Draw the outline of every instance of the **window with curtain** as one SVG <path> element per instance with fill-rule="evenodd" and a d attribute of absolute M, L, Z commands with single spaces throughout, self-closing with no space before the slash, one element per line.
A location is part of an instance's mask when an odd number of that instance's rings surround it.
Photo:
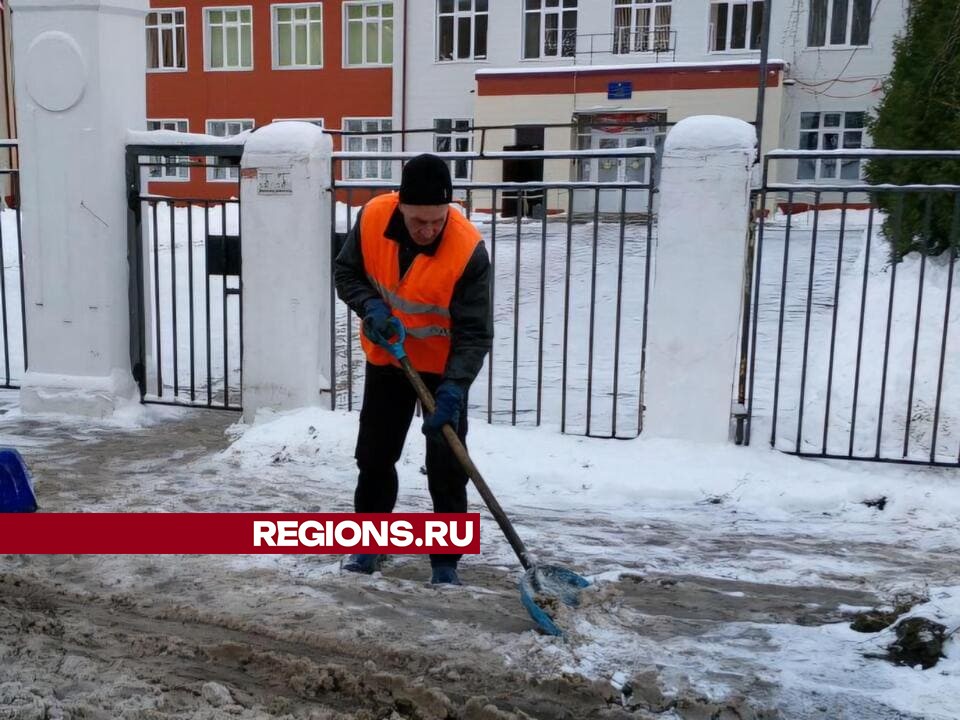
<path fill-rule="evenodd" d="M 671 49 L 671 36 L 672 4 L 671 0 L 615 0 L 614 11 L 614 28 L 613 53 L 622 54 L 644 52 L 663 52 Z"/>
<path fill-rule="evenodd" d="M 528 59 L 559 57 L 574 57 L 576 53 L 577 21 L 577 0 L 524 0 L 523 37 L 523 58 Z"/>
<path fill-rule="evenodd" d="M 807 45 L 811 47 L 844 46 L 861 46 L 869 44 L 869 37 L 872 9 L 870 0 L 810 0 Z"/>
<path fill-rule="evenodd" d="M 250 7 L 217 7 L 205 9 L 207 46 L 207 68 L 213 70 L 247 70 L 253 68 L 252 41 L 252 11 Z"/>
<path fill-rule="evenodd" d="M 299 4 L 297 5 L 273 5 L 273 26 L 274 66 L 280 68 L 320 68 L 323 64 L 323 39 L 322 4 Z"/>
<path fill-rule="evenodd" d="M 186 70 L 185 8 L 172 8 L 168 10 L 149 12 L 146 17 L 146 31 L 147 65 L 148 70 Z"/>
<path fill-rule="evenodd" d="M 377 2 L 347 2 L 343 3 L 345 41 L 344 62 L 345 66 L 382 65 L 390 65 L 393 61 L 393 2 Z"/>
<path fill-rule="evenodd" d="M 437 60 L 444 61 L 474 59 L 485 59 L 487 55 L 488 0 L 437 0 Z"/>
<path fill-rule="evenodd" d="M 343 118 L 342 129 L 345 134 L 343 140 L 346 151 L 352 152 L 389 153 L 393 151 L 392 123 L 391 118 Z M 393 161 L 387 160 L 365 159 L 363 160 L 349 160 L 345 163 L 344 178 L 350 180 L 388 180 L 393 178 Z M 364 133 L 352 135 L 345 133 Z"/>

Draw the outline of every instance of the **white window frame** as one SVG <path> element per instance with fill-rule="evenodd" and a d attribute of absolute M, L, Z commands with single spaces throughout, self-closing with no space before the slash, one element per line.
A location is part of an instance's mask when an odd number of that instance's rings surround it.
<path fill-rule="evenodd" d="M 744 53 L 754 53 L 760 51 L 760 41 L 759 37 L 756 48 L 750 45 L 757 30 L 753 25 L 754 15 L 754 7 L 759 3 L 765 13 L 767 9 L 767 0 L 713 0 L 710 4 L 708 24 L 709 31 L 708 42 L 708 52 L 719 54 Z M 745 48 L 732 48 L 734 6 L 746 6 L 746 22 L 744 30 Z M 726 46 L 722 49 L 715 48 L 715 26 L 714 11 L 719 6 L 727 6 L 727 24 L 724 41 Z M 762 27 L 762 14 L 760 20 Z"/>
<path fill-rule="evenodd" d="M 844 42 L 840 43 L 833 43 L 831 38 L 832 32 L 834 8 L 836 0 L 821 0 L 826 4 L 825 17 L 824 41 L 822 45 L 811 44 L 812 25 L 814 16 L 814 0 L 808 0 L 808 6 L 806 47 L 813 49 L 833 48 L 838 49 L 869 46 L 874 3 L 878 0 L 847 0 L 847 13 L 845 24 Z M 857 2 L 867 2 L 869 13 L 867 27 L 867 37 L 865 43 L 852 44 L 852 37 L 854 10 Z"/>
<path fill-rule="evenodd" d="M 343 56 L 342 63 L 343 68 L 385 67 L 392 67 L 395 51 L 393 44 L 393 34 L 395 18 L 393 0 L 348 0 L 343 3 L 342 30 L 343 34 L 342 51 Z M 350 28 L 351 24 L 362 24 L 361 39 L 361 63 L 350 63 Z M 371 62 L 366 59 L 369 55 L 368 51 L 366 25 L 376 25 L 376 30 L 379 61 Z M 384 30 L 385 20 L 384 11 L 386 7 L 390 8 L 389 22 L 390 26 L 390 39 L 391 57 L 389 61 L 384 61 L 385 38 L 389 35 Z M 350 8 L 362 7 L 362 17 L 358 19 L 349 19 Z M 378 15 L 367 16 L 367 11 L 373 7 L 378 7 Z"/>
<path fill-rule="evenodd" d="M 802 150 L 861 149 L 865 147 L 866 135 L 866 111 L 862 110 L 841 109 L 837 110 L 802 111 L 800 115 L 800 124 L 798 146 Z M 809 159 L 798 159 L 797 178 L 801 181 L 840 183 L 856 183 L 862 178 L 862 161 L 857 159 L 829 158 L 811 158 Z M 860 114 L 860 126 L 846 127 L 849 114 Z M 856 177 L 842 177 L 845 168 L 852 168 L 855 164 L 857 168 Z M 817 116 L 815 127 L 804 127 L 804 121 L 811 116 Z M 827 125 L 827 116 L 839 116 L 839 125 Z M 836 135 L 836 148 L 831 148 L 825 138 L 831 135 Z M 856 146 L 846 144 L 859 134 L 860 144 Z M 816 135 L 816 147 L 811 147 L 810 140 Z M 801 169 L 813 167 L 813 175 Z"/>
<path fill-rule="evenodd" d="M 486 60 L 489 37 L 489 0 L 469 0 L 470 8 L 465 10 L 460 8 L 460 0 L 436 0 L 436 37 L 435 58 L 436 62 L 463 62 L 481 60 Z M 441 57 L 441 41 L 442 25 L 445 18 L 450 18 L 452 22 L 452 54 L 448 57 Z M 463 18 L 469 20 L 469 53 L 464 57 L 456 57 L 459 46 L 460 34 L 460 22 Z M 484 39 L 484 45 L 485 51 L 481 54 L 477 54 L 476 49 L 477 27 L 478 21 L 481 17 L 485 20 Z M 452 11 L 444 11 L 441 4 L 445 2 L 452 3 Z M 482 9 L 477 8 L 482 5 Z"/>
<path fill-rule="evenodd" d="M 204 39 L 204 56 L 205 70 L 211 72 L 244 72 L 253 70 L 255 62 L 253 27 L 253 5 L 238 5 L 236 6 L 208 6 L 203 9 Z M 241 12 L 247 10 L 250 14 L 250 23 L 244 23 L 242 18 L 230 23 L 224 22 L 222 26 L 225 30 L 234 26 L 238 32 L 238 46 L 237 51 L 239 64 L 234 66 L 226 65 L 219 67 L 212 67 L 212 52 L 213 48 L 212 31 L 210 16 L 212 12 L 229 12 L 231 11 Z M 245 27 L 250 35 L 250 65 L 243 65 L 242 52 L 243 45 L 242 36 Z M 226 61 L 227 40 L 224 36 L 224 61 Z"/>
<path fill-rule="evenodd" d="M 221 118 L 213 118 L 205 120 L 205 128 L 206 134 L 218 137 L 232 137 L 240 132 L 255 128 L 255 120 L 251 118 L 238 119 L 234 118 L 227 119 Z M 237 182 L 239 179 L 239 167 L 207 167 L 207 182 Z M 238 123 L 241 125 L 237 133 L 233 133 L 229 135 L 216 135 L 211 130 L 211 123 Z M 208 165 L 217 159 L 209 156 L 207 160 Z M 241 126 L 249 124 L 249 128 Z M 227 126 L 225 130 L 230 129 Z"/>
<path fill-rule="evenodd" d="M 559 59 L 568 58 L 575 59 L 576 55 L 578 26 L 579 22 L 579 9 L 577 0 L 559 0 L 557 6 L 546 6 L 547 0 L 539 0 L 539 7 L 533 9 L 527 8 L 525 1 L 522 9 L 523 15 L 521 27 L 521 56 L 523 60 Z M 538 55 L 526 56 L 526 46 L 527 24 L 532 16 L 539 16 L 539 38 Z M 547 42 L 546 35 L 547 17 L 557 15 L 557 27 L 556 54 L 547 54 Z M 565 55 L 565 35 L 572 33 L 572 54 Z M 564 26 L 564 15 L 571 12 L 574 14 L 574 24 L 571 28 Z"/>
<path fill-rule="evenodd" d="M 324 37 L 323 3 L 314 3 L 289 3 L 275 4 L 271 6 L 272 46 L 272 66 L 274 70 L 323 69 Z M 280 51 L 279 34 L 281 22 L 278 17 L 278 11 L 286 9 L 295 10 L 306 9 L 307 19 L 298 19 L 294 17 L 282 23 L 291 25 L 292 35 L 291 41 L 293 58 L 291 64 L 285 65 L 281 64 L 279 55 Z M 307 62 L 301 64 L 296 62 L 296 30 L 298 26 L 306 26 Z M 314 23 L 318 23 L 320 27 L 320 56 L 319 63 L 310 63 L 311 39 L 310 27 Z M 312 10 L 319 10 L 320 14 L 319 20 L 315 20 L 310 17 Z"/>
<path fill-rule="evenodd" d="M 472 118 L 434 118 L 434 152 L 441 152 L 453 151 L 458 152 L 470 152 L 473 148 L 473 129 L 457 128 L 458 124 L 464 125 L 468 128 L 472 128 L 473 124 Z M 468 160 L 455 160 L 447 161 L 451 171 L 451 177 L 455 180 L 470 180 L 472 176 L 472 162 Z M 437 124 L 444 121 L 449 122 L 451 126 L 450 132 L 440 132 Z M 449 147 L 445 150 L 440 147 L 445 138 Z"/>
<path fill-rule="evenodd" d="M 356 132 L 356 127 L 349 127 L 353 123 L 358 123 L 361 131 L 370 131 L 379 130 L 381 134 L 375 135 L 343 135 L 343 150 L 350 151 L 394 152 L 393 117 L 343 117 L 341 132 Z M 348 160 L 341 163 L 342 180 L 394 180 L 397 175 L 394 168 L 395 161 L 361 160 Z M 389 140 L 389 149 L 383 149 L 384 139 Z M 373 122 L 377 122 L 378 128 L 368 127 Z M 356 175 L 352 172 L 354 168 L 360 169 Z M 375 142 L 376 148 L 369 147 Z"/>
<path fill-rule="evenodd" d="M 186 7 L 173 7 L 152 9 L 146 14 L 145 27 L 148 36 L 152 32 L 156 34 L 156 55 L 157 67 L 150 67 L 151 57 L 147 57 L 147 73 L 184 72 L 188 70 L 187 44 Z M 163 65 L 163 34 L 166 30 L 170 32 L 173 46 L 174 64 L 169 66 Z M 182 49 L 183 65 L 176 65 L 178 53 Z M 172 22 L 166 22 L 162 20 L 163 15 L 172 15 Z M 156 16 L 157 20 L 156 24 L 150 24 L 150 16 Z M 182 19 L 178 22 L 176 14 L 180 14 Z M 182 38 L 178 43 L 178 29 Z M 147 42 L 147 51 L 149 54 L 149 42 Z"/>
<path fill-rule="evenodd" d="M 625 55 L 664 52 L 670 50 L 673 25 L 673 0 L 614 0 L 612 25 L 613 31 L 613 53 L 617 55 Z M 617 24 L 617 11 L 628 8 L 630 15 L 630 23 L 621 30 Z M 670 20 L 667 25 L 657 24 L 658 9 L 669 8 Z M 639 17 L 644 10 L 649 10 L 649 17 L 643 29 L 639 28 Z M 620 33 L 626 33 L 626 50 L 620 49 Z"/>
<path fill-rule="evenodd" d="M 148 159 L 152 164 L 147 170 L 149 182 L 189 182 L 191 167 L 170 167 L 167 163 L 186 163 L 190 161 L 189 157 L 175 157 L 153 156 Z M 189 119 L 177 118 L 179 119 L 146 119 L 147 131 L 162 130 L 171 130 L 177 132 L 189 132 Z M 160 175 L 153 175 L 158 171 Z M 174 173 L 172 175 L 166 174 L 170 172 Z"/>

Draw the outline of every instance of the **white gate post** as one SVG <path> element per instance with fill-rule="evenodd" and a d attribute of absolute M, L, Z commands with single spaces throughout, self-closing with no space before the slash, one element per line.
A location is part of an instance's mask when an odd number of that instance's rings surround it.
<path fill-rule="evenodd" d="M 750 178 L 755 149 L 755 130 L 747 123 L 730 117 L 696 116 L 682 120 L 668 133 L 662 163 L 657 243 L 649 303 L 646 372 L 644 382 L 644 436 L 664 437 L 703 441 L 727 441 L 731 426 L 732 391 L 737 368 L 750 195 Z"/>
<path fill-rule="evenodd" d="M 14 64 L 16 71 L 16 106 L 19 130 L 25 301 L 29 363 L 20 394 L 23 412 L 65 412 L 103 417 L 137 396 L 130 363 L 129 274 L 127 256 L 127 200 L 125 194 L 124 138 L 128 129 L 145 129 L 145 16 L 148 0 L 12 0 Z"/>
<path fill-rule="evenodd" d="M 251 421 L 259 408 L 286 409 L 320 404 L 321 393 L 330 389 L 331 266 L 332 234 L 330 199 L 332 139 L 318 127 L 306 122 L 279 122 L 258 129 L 247 139 L 241 163 L 241 217 L 243 297 L 243 404 L 245 420 Z"/>

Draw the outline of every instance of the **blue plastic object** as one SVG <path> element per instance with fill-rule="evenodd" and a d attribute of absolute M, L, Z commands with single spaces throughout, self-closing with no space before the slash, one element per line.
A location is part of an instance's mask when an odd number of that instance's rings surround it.
<path fill-rule="evenodd" d="M 0 512 L 35 512 L 38 508 L 28 470 L 21 456 L 17 450 L 10 448 L 1 448 L 0 453 Z"/>
<path fill-rule="evenodd" d="M 564 631 L 554 621 L 560 609 L 558 603 L 571 607 L 578 607 L 581 589 L 589 586 L 590 582 L 581 576 L 566 568 L 549 565 L 535 565 L 526 571 L 519 584 L 522 602 L 532 618 L 546 633 L 556 636 L 564 636 Z"/>
<path fill-rule="evenodd" d="M 397 339 L 391 342 L 387 341 L 385 348 L 399 361 L 407 356 L 404 347 L 404 343 L 406 335 L 405 328 L 401 322 L 394 318 L 390 320 L 397 320 L 393 327 L 397 335 Z"/>

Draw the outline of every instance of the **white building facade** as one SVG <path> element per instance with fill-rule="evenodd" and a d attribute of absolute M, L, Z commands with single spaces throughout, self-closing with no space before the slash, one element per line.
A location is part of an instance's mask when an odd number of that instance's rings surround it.
<path fill-rule="evenodd" d="M 395 124 L 407 128 L 435 128 L 435 132 L 406 136 L 405 150 L 475 150 L 481 136 L 467 129 L 476 126 L 525 126 L 485 132 L 484 150 L 538 146 L 548 150 L 590 147 L 658 146 L 668 126 L 696 113 L 728 115 L 752 122 L 756 119 L 761 31 L 767 0 L 419 0 L 399 3 L 399 46 L 394 77 Z M 773 0 L 762 147 L 824 149 L 868 147 L 864 121 L 882 95 L 882 81 L 891 70 L 893 39 L 904 27 L 909 0 Z M 778 178 L 838 182 L 855 180 L 861 171 L 858 162 L 807 161 L 782 164 Z M 454 171 L 461 179 L 492 180 L 493 163 L 473 168 L 462 162 Z M 570 179 L 570 163 L 546 163 L 544 178 Z M 628 166 L 620 164 L 619 179 L 630 180 Z"/>

